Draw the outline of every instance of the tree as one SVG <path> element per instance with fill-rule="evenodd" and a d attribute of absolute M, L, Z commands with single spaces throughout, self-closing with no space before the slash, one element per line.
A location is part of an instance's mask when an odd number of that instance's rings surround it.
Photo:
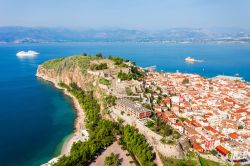
<path fill-rule="evenodd" d="M 149 145 L 146 141 L 143 135 L 139 134 L 137 130 L 133 127 L 128 125 L 126 125 L 123 130 L 123 134 L 119 141 L 129 152 L 136 156 L 136 157 L 140 162 L 142 165 L 153 166 L 154 164 L 153 162 L 154 156 Z"/>
<path fill-rule="evenodd" d="M 115 105 L 116 99 L 117 101 L 117 97 L 115 96 L 110 95 L 105 98 L 106 103 L 110 106 L 111 104 L 111 106 Z"/>
<path fill-rule="evenodd" d="M 133 78 L 133 79 L 137 80 L 137 79 L 145 77 L 144 76 L 144 74 L 138 70 L 138 67 L 132 66 L 131 67 L 131 71 Z"/>
<path fill-rule="evenodd" d="M 230 159 L 232 155 L 233 154 L 229 151 L 227 155 L 228 159 Z"/>
<path fill-rule="evenodd" d="M 241 125 L 239 126 L 238 127 L 239 130 L 245 128 Z"/>
<path fill-rule="evenodd" d="M 108 80 L 102 77 L 102 78 L 99 79 L 99 83 L 104 85 L 108 85 L 107 86 L 111 84 L 112 83 Z"/>
<path fill-rule="evenodd" d="M 105 164 L 105 165 L 109 166 L 114 165 L 112 166 L 116 166 L 120 165 L 120 161 L 119 160 L 118 155 L 116 155 L 113 153 L 111 153 L 110 156 L 108 156 L 106 157 L 104 162 Z"/>
<path fill-rule="evenodd" d="M 100 53 L 99 53 L 95 55 L 97 56 L 95 57 L 102 58 L 103 58 L 103 55 Z"/>
<path fill-rule="evenodd" d="M 131 80 L 133 77 L 134 76 L 130 73 L 127 74 L 123 72 L 120 70 L 118 74 L 118 78 L 121 78 L 119 79 L 123 81 L 126 80 Z"/>
<path fill-rule="evenodd" d="M 182 84 L 188 84 L 189 83 L 189 79 L 188 78 L 184 78 L 182 82 Z"/>
<path fill-rule="evenodd" d="M 143 103 L 142 106 L 150 110 L 152 110 L 152 109 L 151 105 L 147 103 Z"/>
<path fill-rule="evenodd" d="M 126 87 L 126 92 L 128 96 L 132 96 L 133 94 L 132 90 L 128 87 Z"/>
<path fill-rule="evenodd" d="M 100 115 L 100 107 L 97 101 L 94 97 L 92 91 L 88 92 L 83 91 L 79 88 L 75 88 L 65 85 L 65 87 L 70 93 L 76 97 L 84 111 L 86 116 L 86 126 L 89 131 L 89 139 L 84 142 L 77 142 L 72 146 L 70 156 L 60 158 L 58 162 L 54 166 L 60 166 L 77 165 L 75 166 L 88 165 L 93 160 L 95 155 L 100 151 L 100 149 L 104 148 L 110 145 L 114 140 L 116 135 L 119 131 L 119 127 L 114 122 L 102 119 Z"/>
<path fill-rule="evenodd" d="M 109 56 L 109 59 L 113 61 L 115 65 L 119 65 L 123 64 L 124 59 L 123 61 L 123 59 L 119 57 L 115 57 Z"/>
<path fill-rule="evenodd" d="M 217 153 L 218 152 L 214 149 L 213 148 L 210 152 L 211 154 L 216 155 Z"/>
<path fill-rule="evenodd" d="M 92 64 L 90 67 L 91 70 L 103 70 L 108 68 L 108 67 L 107 63 L 102 63 L 98 64 Z"/>
<path fill-rule="evenodd" d="M 179 120 L 183 122 L 187 119 L 183 117 L 179 117 Z"/>

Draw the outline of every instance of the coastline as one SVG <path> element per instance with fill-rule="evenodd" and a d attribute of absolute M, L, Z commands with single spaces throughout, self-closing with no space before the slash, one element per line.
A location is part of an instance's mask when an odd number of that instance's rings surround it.
<path fill-rule="evenodd" d="M 51 82 L 55 87 L 56 88 L 63 91 L 64 95 L 66 95 L 70 97 L 72 101 L 76 114 L 74 122 L 74 131 L 68 137 L 64 142 L 62 148 L 61 146 L 60 154 L 57 158 L 64 155 L 68 156 L 70 153 L 71 148 L 74 142 L 78 141 L 82 135 L 81 131 L 85 129 L 85 122 L 84 124 L 85 118 L 85 114 L 78 101 L 75 96 L 74 96 L 67 91 L 67 89 L 60 87 L 57 82 L 53 79 L 49 78 L 48 77 L 36 74 L 36 76 L 44 80 Z"/>

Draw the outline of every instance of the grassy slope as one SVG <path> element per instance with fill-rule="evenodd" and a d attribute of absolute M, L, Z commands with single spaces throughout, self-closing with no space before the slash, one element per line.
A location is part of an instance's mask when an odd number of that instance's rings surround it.
<path fill-rule="evenodd" d="M 52 69 L 58 72 L 59 73 L 64 69 L 68 69 L 72 67 L 72 66 L 76 66 L 76 65 L 80 68 L 83 73 L 87 73 L 86 72 L 90 64 L 90 60 L 91 61 L 99 58 L 95 57 L 96 56 L 88 56 L 78 55 L 74 55 L 76 56 L 72 56 L 64 58 L 60 58 L 46 61 L 41 65 L 46 69 Z"/>

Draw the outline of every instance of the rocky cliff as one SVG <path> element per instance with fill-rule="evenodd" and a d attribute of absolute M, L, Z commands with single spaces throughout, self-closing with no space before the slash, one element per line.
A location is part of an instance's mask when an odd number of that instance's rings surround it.
<path fill-rule="evenodd" d="M 52 82 L 56 84 L 60 82 L 62 82 L 68 85 L 72 84 L 73 83 L 77 84 L 78 87 L 80 87 L 85 90 L 90 90 L 93 86 L 93 85 L 96 80 L 96 76 L 92 75 L 94 74 L 89 74 L 87 71 L 91 63 L 91 61 L 96 59 L 96 57 L 82 56 L 78 55 L 80 56 L 73 56 L 65 58 L 50 60 L 42 64 L 38 67 L 36 75 L 39 77 Z"/>
<path fill-rule="evenodd" d="M 69 85 L 73 83 L 85 91 L 93 91 L 96 98 L 97 98 L 102 109 L 103 110 L 106 106 L 105 99 L 104 101 L 105 96 L 112 94 L 118 88 L 114 85 L 117 80 L 117 73 L 121 70 L 129 69 L 126 67 L 121 67 L 114 64 L 114 61 L 107 59 L 95 56 L 88 56 L 78 55 L 76 56 L 72 56 L 64 58 L 55 59 L 47 61 L 38 67 L 36 75 L 41 78 L 45 80 L 49 81 L 57 85 L 61 82 Z M 102 64 L 107 64 L 107 68 L 102 70 L 98 69 L 99 70 L 92 70 L 93 66 L 100 65 L 104 65 Z M 108 81 L 108 85 L 101 84 L 100 81 L 101 78 Z"/>

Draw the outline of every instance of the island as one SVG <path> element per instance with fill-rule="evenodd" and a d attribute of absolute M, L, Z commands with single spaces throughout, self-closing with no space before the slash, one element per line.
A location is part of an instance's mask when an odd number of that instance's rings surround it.
<path fill-rule="evenodd" d="M 118 57 L 110 56 L 105 58 L 102 54 L 92 55 L 84 54 L 51 60 L 39 65 L 36 75 L 45 80 L 52 82 L 56 87 L 61 89 L 72 98 L 77 112 L 77 117 L 75 123 L 75 131 L 64 144 L 61 155 L 45 164 L 44 165 L 113 165 L 181 165 L 222 165 L 237 163 L 248 163 L 250 145 L 249 141 L 250 121 L 249 115 L 250 95 L 250 84 L 242 80 L 227 77 L 205 78 L 196 74 L 158 72 L 153 70 L 148 71 L 138 66 L 133 62 Z"/>

